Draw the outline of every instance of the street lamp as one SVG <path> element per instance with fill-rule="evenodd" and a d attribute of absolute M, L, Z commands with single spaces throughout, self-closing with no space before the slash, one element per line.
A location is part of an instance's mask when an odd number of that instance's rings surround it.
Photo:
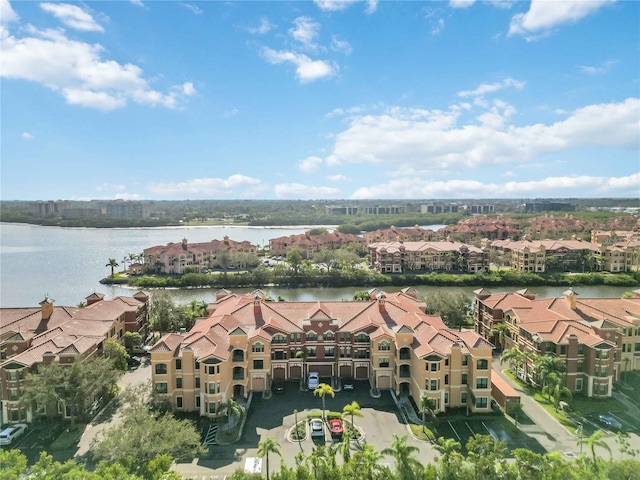
<path fill-rule="evenodd" d="M 581 457 L 582 455 L 582 451 L 583 447 L 582 440 L 583 429 L 583 425 L 582 423 L 578 423 L 578 428 L 577 426 L 576 432 L 579 436 L 580 454 Z"/>

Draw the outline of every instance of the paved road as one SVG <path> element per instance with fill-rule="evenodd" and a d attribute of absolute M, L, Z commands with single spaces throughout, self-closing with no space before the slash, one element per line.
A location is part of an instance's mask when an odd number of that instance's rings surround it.
<path fill-rule="evenodd" d="M 517 391 L 521 394 L 521 404 L 526 415 L 533 421 L 535 425 L 519 425 L 520 429 L 538 440 L 541 445 L 549 452 L 555 451 L 563 453 L 568 459 L 580 454 L 580 448 L 578 444 L 579 438 L 571 433 L 563 426 L 543 407 L 531 397 L 525 394 L 521 387 L 503 373 L 507 365 L 500 365 L 499 359 L 494 359 L 492 368 Z M 619 458 L 618 445 L 615 440 L 616 436 L 613 432 L 606 432 L 605 441 L 614 453 L 615 458 Z M 634 433 L 630 433 L 630 445 L 640 445 L 640 438 Z M 604 450 L 597 452 L 605 458 L 609 457 L 608 453 Z M 636 409 L 635 415 L 639 415 L 638 409 L 629 402 L 629 409 Z"/>

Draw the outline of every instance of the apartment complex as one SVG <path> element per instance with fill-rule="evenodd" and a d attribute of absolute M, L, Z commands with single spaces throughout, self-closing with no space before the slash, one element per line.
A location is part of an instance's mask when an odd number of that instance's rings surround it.
<path fill-rule="evenodd" d="M 373 390 L 392 390 L 401 395 L 410 395 L 418 405 L 423 394 L 432 397 L 437 411 L 466 406 L 471 412 L 486 412 L 490 410 L 492 345 L 474 331 L 458 331 L 447 328 L 439 317 L 426 315 L 424 302 L 418 301 L 416 290 L 408 288 L 393 295 L 371 289 L 369 301 L 289 302 L 267 302 L 262 291 L 239 295 L 223 290 L 218 292 L 216 301 L 209 305 L 209 317 L 198 321 L 189 332 L 166 334 L 151 349 L 152 382 L 157 399 L 168 401 L 174 410 L 198 412 L 202 415 L 214 417 L 220 414 L 222 405 L 230 398 L 245 398 L 249 393 L 269 390 L 273 380 L 298 380 L 306 378 L 309 372 L 318 372 L 323 381 L 338 387 L 343 377 L 367 382 Z"/>
<path fill-rule="evenodd" d="M 577 292 L 571 289 L 566 291 L 562 298 L 537 299 L 535 294 L 526 289 L 511 293 L 494 294 L 484 289 L 475 290 L 474 311 L 476 331 L 487 340 L 497 342 L 492 328 L 498 324 L 505 324 L 509 327 L 504 338 L 504 349 L 515 347 L 524 352 L 528 352 L 532 357 L 517 373 L 520 378 L 535 383 L 540 383 L 534 367 L 534 355 L 550 354 L 564 360 L 567 369 L 564 380 L 567 387 L 574 393 L 580 393 L 590 397 L 608 397 L 612 395 L 613 382 L 620 380 L 620 372 L 640 369 L 640 290 L 635 291 L 633 298 L 580 298 Z"/>
<path fill-rule="evenodd" d="M 296 247 L 300 249 L 303 258 L 310 259 L 321 250 L 326 248 L 333 250 L 355 243 L 364 246 L 366 245 L 366 240 L 358 235 L 343 233 L 335 229 L 332 233 L 324 233 L 316 235 L 311 235 L 309 231 L 303 234 L 283 236 L 269 240 L 270 251 L 272 255 L 285 255 L 290 248 Z"/>
<path fill-rule="evenodd" d="M 123 343 L 126 331 L 137 332 L 144 338 L 148 335 L 148 296 L 141 291 L 130 297 L 116 297 L 105 301 L 104 295 L 95 293 L 85 298 L 86 307 L 73 307 L 55 306 L 53 299 L 47 297 L 40 304 L 40 308 L 0 308 L 0 393 L 2 401 L 2 418 L 4 422 L 12 423 L 32 420 L 32 412 L 20 403 L 23 386 L 27 373 L 37 372 L 39 367 L 53 362 L 72 364 L 78 357 L 85 358 L 101 354 L 104 340 L 110 338 Z M 63 408 L 60 413 L 66 414 Z"/>
<path fill-rule="evenodd" d="M 186 238 L 180 243 L 172 243 L 162 246 L 156 246 L 144 249 L 144 268 L 150 271 L 168 274 L 182 274 L 190 268 L 197 270 L 208 269 L 225 262 L 225 266 L 242 266 L 237 264 L 243 261 L 242 254 L 257 255 L 258 247 L 247 241 L 237 242 L 226 236 L 221 240 L 214 240 L 207 242 L 189 244 Z"/>
<path fill-rule="evenodd" d="M 367 243 L 382 242 L 391 242 L 396 241 L 400 242 L 417 241 L 432 241 L 441 239 L 441 235 L 438 233 L 430 229 L 424 229 L 417 225 L 411 228 L 396 228 L 394 225 L 387 229 L 380 229 L 373 231 L 364 233 L 363 237 Z"/>
<path fill-rule="evenodd" d="M 403 273 L 409 271 L 445 271 L 454 270 L 466 272 L 475 272 L 484 271 L 488 266 L 488 260 L 483 250 L 475 246 L 453 241 L 427 242 L 377 242 L 369 245 L 369 251 L 373 268 L 382 273 Z"/>

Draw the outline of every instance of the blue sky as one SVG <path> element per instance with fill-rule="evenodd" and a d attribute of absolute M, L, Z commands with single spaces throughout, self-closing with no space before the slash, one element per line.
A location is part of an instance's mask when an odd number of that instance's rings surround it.
<path fill-rule="evenodd" d="M 640 197 L 640 1 L 415 1 L 181 2 L 165 1 L 45 2 L 0 0 L 1 104 L 1 196 L 2 200 L 63 199 L 412 199 L 579 197 Z"/>

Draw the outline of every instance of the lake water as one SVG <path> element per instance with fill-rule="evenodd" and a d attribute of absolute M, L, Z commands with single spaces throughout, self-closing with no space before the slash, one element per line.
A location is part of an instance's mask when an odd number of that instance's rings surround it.
<path fill-rule="evenodd" d="M 36 307 L 47 295 L 55 300 L 56 305 L 75 306 L 93 292 L 103 293 L 109 298 L 116 295 L 132 295 L 134 291 L 126 287 L 102 285 L 99 280 L 110 274 L 110 268 L 105 266 L 109 258 L 114 258 L 122 265 L 122 260 L 130 254 L 140 254 L 144 248 L 180 241 L 184 238 L 193 243 L 222 239 L 225 235 L 236 241 L 247 240 L 254 244 L 264 246 L 272 238 L 305 232 L 305 227 L 249 227 L 227 226 L 170 227 L 139 229 L 102 229 L 45 227 L 17 224 L 0 224 L 0 307 Z M 350 300 L 356 290 L 370 288 L 364 284 L 363 287 L 296 289 L 264 288 L 265 293 L 276 298 L 280 295 L 288 301 L 339 300 Z M 216 289 L 193 289 L 189 290 L 168 290 L 176 302 L 185 303 L 193 299 L 214 301 Z M 579 287 L 575 290 L 583 297 L 618 297 L 630 288 L 597 286 L 599 287 Z M 560 296 L 566 288 L 558 287 L 533 287 L 539 298 Z M 460 290 L 470 295 L 477 287 L 458 288 L 440 287 L 450 290 Z M 417 287 L 422 294 L 433 287 Z M 425 226 L 437 230 L 443 225 Z M 506 288 L 494 291 L 510 291 L 515 290 Z M 388 287 L 388 292 L 401 289 Z M 243 293 L 250 290 L 234 289 Z"/>

